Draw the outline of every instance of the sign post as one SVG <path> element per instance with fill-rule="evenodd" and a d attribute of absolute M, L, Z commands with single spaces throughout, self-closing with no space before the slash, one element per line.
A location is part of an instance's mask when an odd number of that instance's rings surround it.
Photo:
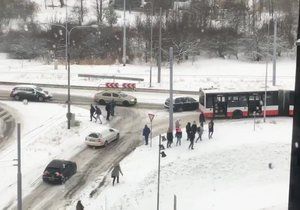
<path fill-rule="evenodd" d="M 152 122 L 154 118 L 155 115 L 150 113 L 148 113 L 148 116 L 151 124 L 150 125 L 151 129 L 150 127 L 151 130 L 150 135 L 150 147 L 152 147 Z"/>

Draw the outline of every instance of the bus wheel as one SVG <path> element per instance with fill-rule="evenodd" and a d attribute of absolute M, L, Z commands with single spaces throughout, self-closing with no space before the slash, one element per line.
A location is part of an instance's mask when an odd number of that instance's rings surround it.
<path fill-rule="evenodd" d="M 239 119 L 243 117 L 242 111 L 238 110 L 235 110 L 233 113 L 232 118 L 235 119 Z"/>

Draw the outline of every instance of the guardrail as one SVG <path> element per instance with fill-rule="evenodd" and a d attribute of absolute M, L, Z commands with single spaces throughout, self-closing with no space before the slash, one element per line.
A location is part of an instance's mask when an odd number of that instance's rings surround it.
<path fill-rule="evenodd" d="M 144 79 L 142 78 L 127 77 L 113 76 L 101 75 L 85 74 L 78 74 L 78 77 L 82 77 L 95 78 L 110 79 L 117 80 L 115 79 L 120 80 L 125 80 L 140 81 L 144 81 Z"/>
<path fill-rule="evenodd" d="M 58 88 L 66 88 L 69 86 L 65 85 L 51 84 L 39 83 L 35 83 L 17 82 L 12 82 L 0 81 L 0 85 L 13 85 L 11 86 L 18 85 L 36 85 L 41 87 Z M 70 88 L 72 89 L 91 90 L 104 90 L 108 89 L 106 87 L 94 86 L 85 86 L 75 85 L 71 85 Z M 165 93 L 169 93 L 169 90 L 165 89 L 161 89 L 143 88 L 135 88 L 134 92 L 146 92 Z M 176 94 L 182 94 L 197 95 L 200 93 L 197 91 L 192 91 L 178 90 L 174 90 L 173 93 Z"/>

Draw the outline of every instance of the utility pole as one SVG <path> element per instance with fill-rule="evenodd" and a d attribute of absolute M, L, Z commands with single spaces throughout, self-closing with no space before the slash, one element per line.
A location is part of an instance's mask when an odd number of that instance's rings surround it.
<path fill-rule="evenodd" d="M 158 181 L 157 185 L 158 183 L 157 190 L 157 210 L 159 210 L 159 205 L 160 189 L 160 166 L 161 150 L 161 135 L 159 135 L 159 142 L 158 151 L 159 149 L 158 154 Z"/>
<path fill-rule="evenodd" d="M 151 3 L 151 12 L 150 27 L 150 74 L 149 87 L 152 87 L 152 60 L 153 62 L 152 56 L 153 58 L 152 54 L 153 36 L 153 0 Z"/>
<path fill-rule="evenodd" d="M 170 96 L 168 97 L 170 97 L 169 110 L 169 128 L 172 132 L 173 130 L 173 47 L 170 47 L 169 50 L 169 54 L 170 70 L 170 88 L 169 92 Z"/>
<path fill-rule="evenodd" d="M 162 24 L 162 8 L 160 7 L 159 25 L 159 48 L 158 63 L 158 83 L 161 83 L 161 52 L 162 33 L 161 35 L 162 31 L 161 32 Z"/>
<path fill-rule="evenodd" d="M 126 21 L 125 17 L 126 5 L 126 0 L 124 0 L 124 4 L 123 15 L 124 22 L 123 23 L 123 56 L 122 60 L 123 62 L 123 66 L 127 65 L 126 64 Z"/>
<path fill-rule="evenodd" d="M 276 84 L 276 57 L 277 41 L 277 24 L 276 15 L 275 18 L 273 20 L 274 31 L 273 46 L 273 80 L 272 80 L 273 82 L 273 86 L 277 85 Z"/>
<path fill-rule="evenodd" d="M 18 210 L 22 210 L 22 181 L 21 164 L 21 126 L 19 122 L 17 125 L 17 141 L 18 159 L 18 165 L 17 182 L 17 186 L 18 202 Z"/>

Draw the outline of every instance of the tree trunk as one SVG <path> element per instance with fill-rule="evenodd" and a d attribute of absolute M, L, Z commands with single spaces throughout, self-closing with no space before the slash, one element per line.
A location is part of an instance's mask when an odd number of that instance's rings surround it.
<path fill-rule="evenodd" d="M 80 14 L 81 12 L 80 17 L 80 26 L 81 24 L 82 26 L 84 13 L 83 9 L 84 11 L 83 6 L 83 0 L 80 0 Z"/>

